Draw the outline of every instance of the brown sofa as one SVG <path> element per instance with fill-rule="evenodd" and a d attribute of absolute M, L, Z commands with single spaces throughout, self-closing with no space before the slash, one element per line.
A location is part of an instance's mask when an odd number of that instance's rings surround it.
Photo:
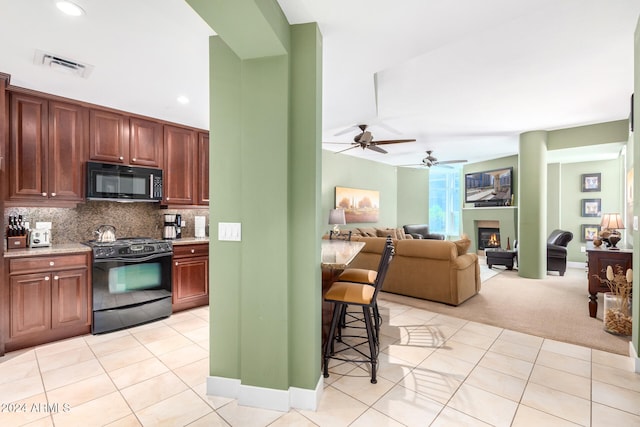
<path fill-rule="evenodd" d="M 383 287 L 383 291 L 454 305 L 458 305 L 475 295 L 480 291 L 481 284 L 478 257 L 475 253 L 467 253 L 468 244 L 444 240 L 415 239 L 411 240 L 394 240 L 396 254 L 389 268 Z M 352 240 L 364 241 L 366 245 L 351 263 L 349 267 L 371 269 L 376 270 L 385 242 L 385 238 L 363 237 L 356 237 Z"/>

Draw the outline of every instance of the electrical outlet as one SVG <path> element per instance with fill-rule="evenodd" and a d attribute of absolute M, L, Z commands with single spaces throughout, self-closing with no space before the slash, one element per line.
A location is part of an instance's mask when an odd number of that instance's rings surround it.
<path fill-rule="evenodd" d="M 586 252 L 586 248 L 585 246 L 581 246 L 580 250 L 581 250 L 582 253 L 585 253 Z"/>

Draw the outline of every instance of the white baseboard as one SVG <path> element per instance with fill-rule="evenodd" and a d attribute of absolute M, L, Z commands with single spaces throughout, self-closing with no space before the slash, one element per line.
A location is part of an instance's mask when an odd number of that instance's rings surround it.
<path fill-rule="evenodd" d="M 240 405 L 256 407 L 279 411 L 288 412 L 291 408 L 316 411 L 324 388 L 323 378 L 321 374 L 314 390 L 291 387 L 287 390 L 279 390 L 253 386 L 243 385 L 240 380 L 214 376 L 207 377 L 207 395 L 212 395 L 237 399 Z"/>
<path fill-rule="evenodd" d="M 634 365 L 634 372 L 639 373 L 640 373 L 640 359 L 636 351 L 632 341 L 630 341 L 629 344 L 629 354 L 633 361 Z"/>
<path fill-rule="evenodd" d="M 585 262 L 576 262 L 568 261 L 567 263 L 567 267 L 574 268 L 586 269 L 587 267 L 587 263 Z"/>

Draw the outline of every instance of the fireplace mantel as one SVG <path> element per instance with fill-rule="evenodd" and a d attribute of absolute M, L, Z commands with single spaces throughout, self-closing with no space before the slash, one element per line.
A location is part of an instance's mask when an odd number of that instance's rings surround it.
<path fill-rule="evenodd" d="M 518 212 L 516 206 L 501 207 L 493 207 L 463 208 L 462 217 L 463 232 L 467 234 L 472 240 L 470 251 L 477 251 L 477 243 L 478 223 L 483 224 L 494 223 L 499 224 L 502 246 L 504 249 L 508 238 L 512 244 L 517 238 L 517 222 Z"/>

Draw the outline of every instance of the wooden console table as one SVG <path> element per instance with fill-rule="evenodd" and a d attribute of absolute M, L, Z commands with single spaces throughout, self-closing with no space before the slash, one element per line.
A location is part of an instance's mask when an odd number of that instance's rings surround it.
<path fill-rule="evenodd" d="M 603 293 L 610 291 L 606 283 L 602 283 L 595 276 L 605 279 L 607 266 L 611 266 L 615 270 L 616 265 L 620 265 L 624 271 L 632 267 L 632 257 L 633 251 L 629 249 L 612 250 L 604 248 L 587 248 L 588 264 L 588 275 L 589 311 L 590 317 L 596 318 L 597 308 L 597 292 Z"/>

